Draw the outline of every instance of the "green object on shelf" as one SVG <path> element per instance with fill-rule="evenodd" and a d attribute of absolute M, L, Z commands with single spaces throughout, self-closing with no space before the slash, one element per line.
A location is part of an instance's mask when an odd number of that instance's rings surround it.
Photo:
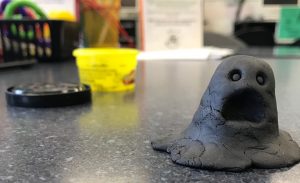
<path fill-rule="evenodd" d="M 300 7 L 294 6 L 291 6 L 287 7 L 282 7 L 280 15 L 280 18 L 278 26 L 277 38 L 279 39 L 292 40 L 299 39 L 300 37 Z"/>
<path fill-rule="evenodd" d="M 19 34 L 20 38 L 24 39 L 26 36 L 26 32 L 22 31 L 20 31 Z"/>
<path fill-rule="evenodd" d="M 300 56 L 300 49 L 299 47 L 283 46 L 277 46 L 279 47 L 275 47 L 274 50 L 274 55 L 279 56 Z"/>
<path fill-rule="evenodd" d="M 37 4 L 32 1 L 28 0 L 15 0 L 11 2 L 10 2 L 6 7 L 4 11 L 4 19 L 9 19 L 13 18 L 15 10 L 20 7 L 27 7 L 32 9 L 36 13 L 40 20 L 41 19 L 47 19 L 47 17 L 45 13 L 37 6 Z"/>
<path fill-rule="evenodd" d="M 34 31 L 33 30 L 29 30 L 27 33 L 28 38 L 29 40 L 33 40 L 34 38 Z"/>
<path fill-rule="evenodd" d="M 22 20 L 23 19 L 22 15 L 18 14 L 14 15 L 13 14 L 13 19 L 18 20 Z"/>
<path fill-rule="evenodd" d="M 10 27 L 11 31 L 14 36 L 17 34 L 17 29 L 16 25 L 12 24 Z"/>

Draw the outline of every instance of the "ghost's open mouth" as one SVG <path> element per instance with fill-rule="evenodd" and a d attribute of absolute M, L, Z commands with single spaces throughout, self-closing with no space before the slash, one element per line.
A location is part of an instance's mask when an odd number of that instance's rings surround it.
<path fill-rule="evenodd" d="M 236 91 L 226 98 L 225 102 L 222 108 L 222 116 L 226 119 L 224 120 L 237 121 L 248 121 L 257 123 L 262 121 L 265 117 L 265 103 L 263 98 L 261 94 L 255 90 L 253 89 L 244 89 Z"/>

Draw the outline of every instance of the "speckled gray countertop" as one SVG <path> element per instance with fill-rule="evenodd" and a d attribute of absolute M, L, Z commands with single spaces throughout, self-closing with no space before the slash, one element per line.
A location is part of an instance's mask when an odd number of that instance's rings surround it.
<path fill-rule="evenodd" d="M 173 164 L 167 155 L 153 151 L 149 140 L 153 137 L 179 130 L 189 124 L 194 112 L 214 70 L 219 62 L 213 61 L 202 61 L 194 62 L 178 61 L 164 62 L 139 62 L 136 92 L 106 93 L 93 93 L 93 104 L 61 108 L 41 109 L 32 109 L 7 107 L 4 94 L 7 87 L 22 82 L 49 82 L 58 81 L 77 82 L 78 78 L 76 66 L 73 62 L 50 64 L 41 64 L 26 68 L 17 68 L 0 70 L 0 182 L 26 182 L 30 183 L 41 182 L 81 183 L 108 182 L 186 182 L 251 183 L 266 182 L 275 183 L 300 182 L 300 164 L 290 168 L 275 170 L 267 170 L 255 169 L 240 173 L 216 172 L 188 168 Z M 271 60 L 270 62 L 274 70 L 277 84 L 277 97 L 280 128 L 289 131 L 296 142 L 300 143 L 300 61 L 294 60 Z"/>

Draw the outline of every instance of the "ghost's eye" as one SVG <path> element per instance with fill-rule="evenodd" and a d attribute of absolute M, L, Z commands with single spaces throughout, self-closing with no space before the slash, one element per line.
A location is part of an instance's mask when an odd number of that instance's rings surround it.
<path fill-rule="evenodd" d="M 233 81 L 237 81 L 241 79 L 241 74 L 240 70 L 235 69 L 235 70 L 230 71 L 229 75 L 229 79 L 231 79 Z"/>
<path fill-rule="evenodd" d="M 265 75 L 262 73 L 258 73 L 256 77 L 256 79 L 259 85 L 264 85 L 265 83 Z"/>

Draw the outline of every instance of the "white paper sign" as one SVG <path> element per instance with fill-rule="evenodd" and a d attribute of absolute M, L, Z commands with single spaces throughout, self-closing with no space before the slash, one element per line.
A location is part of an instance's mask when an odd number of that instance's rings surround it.
<path fill-rule="evenodd" d="M 141 0 L 140 3 L 141 17 L 141 24 L 142 46 L 145 51 L 162 50 L 178 49 L 193 48 L 199 48 L 203 46 L 203 0 Z"/>

